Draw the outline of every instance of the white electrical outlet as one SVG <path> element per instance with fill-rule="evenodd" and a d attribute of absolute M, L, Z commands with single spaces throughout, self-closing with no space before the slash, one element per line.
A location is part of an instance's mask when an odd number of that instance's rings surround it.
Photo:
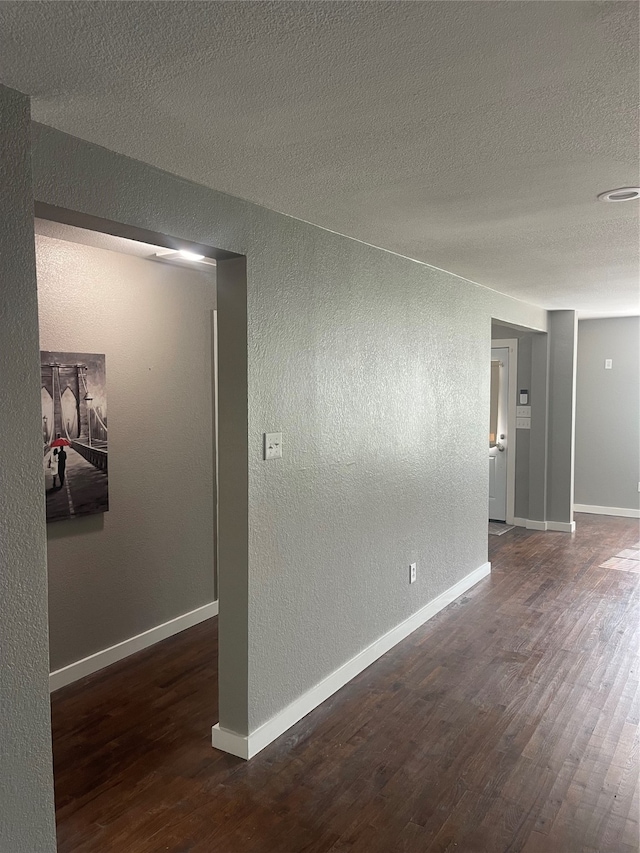
<path fill-rule="evenodd" d="M 605 359 L 605 369 L 612 369 L 612 359 Z"/>
<path fill-rule="evenodd" d="M 264 433 L 264 460 L 269 460 L 278 458 L 282 458 L 282 433 Z"/>
<path fill-rule="evenodd" d="M 411 564 L 410 565 L 410 584 L 412 584 L 416 582 L 417 576 L 417 563 L 413 563 Z"/>

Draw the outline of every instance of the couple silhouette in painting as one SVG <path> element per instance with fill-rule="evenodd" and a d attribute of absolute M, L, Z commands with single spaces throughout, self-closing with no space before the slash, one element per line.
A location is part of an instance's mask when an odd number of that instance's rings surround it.
<path fill-rule="evenodd" d="M 61 444 L 52 448 L 49 455 L 48 468 L 53 478 L 53 489 L 63 488 L 65 478 L 66 464 L 67 456 L 64 445 Z M 59 478 L 59 485 L 56 485 L 56 478 Z M 60 435 L 58 435 L 57 440 L 60 439 Z"/>

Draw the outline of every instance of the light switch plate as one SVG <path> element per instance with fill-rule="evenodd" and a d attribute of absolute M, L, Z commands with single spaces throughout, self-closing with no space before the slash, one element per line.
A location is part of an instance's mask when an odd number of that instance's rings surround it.
<path fill-rule="evenodd" d="M 264 433 L 264 460 L 268 460 L 282 458 L 282 433 Z"/>
<path fill-rule="evenodd" d="M 516 418 L 531 418 L 531 406 L 517 406 L 516 411 Z"/>
<path fill-rule="evenodd" d="M 531 426 L 531 419 L 523 417 L 516 417 L 516 429 L 523 429 L 530 430 Z"/>

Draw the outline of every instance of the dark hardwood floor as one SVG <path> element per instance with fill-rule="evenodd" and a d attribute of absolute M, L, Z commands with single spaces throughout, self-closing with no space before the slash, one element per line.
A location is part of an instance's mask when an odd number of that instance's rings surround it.
<path fill-rule="evenodd" d="M 216 620 L 209 621 L 54 694 L 52 699 L 59 853 L 430 853 L 635 853 L 638 849 L 638 652 L 640 575 L 598 568 L 600 562 L 639 541 L 637 520 L 578 515 L 576 535 L 515 530 L 489 540 L 492 573 L 248 763 L 211 749 L 209 728 L 216 719 Z"/>

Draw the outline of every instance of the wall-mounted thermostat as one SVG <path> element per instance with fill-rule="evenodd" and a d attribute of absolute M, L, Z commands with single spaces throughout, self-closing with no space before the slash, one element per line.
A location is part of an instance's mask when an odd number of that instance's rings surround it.
<path fill-rule="evenodd" d="M 529 393 L 527 389 L 521 389 L 519 393 L 519 405 L 528 405 L 529 397 Z"/>

